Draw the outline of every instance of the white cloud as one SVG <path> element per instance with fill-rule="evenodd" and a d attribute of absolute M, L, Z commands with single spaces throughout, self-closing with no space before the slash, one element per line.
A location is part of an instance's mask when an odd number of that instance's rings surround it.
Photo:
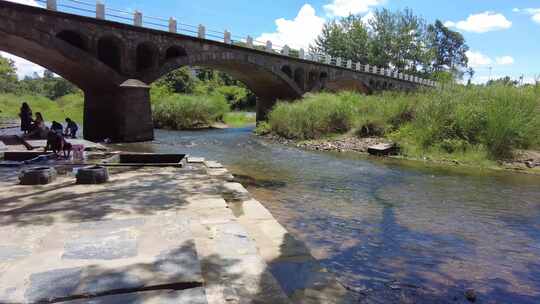
<path fill-rule="evenodd" d="M 467 51 L 466 54 L 469 60 L 469 66 L 474 68 L 485 67 L 492 65 L 511 65 L 515 62 L 514 58 L 510 56 L 506 56 L 496 57 L 495 60 L 484 54 L 478 51 Z"/>
<path fill-rule="evenodd" d="M 487 11 L 482 13 L 471 15 L 465 20 L 455 22 L 451 21 L 445 22 L 445 26 L 450 27 L 454 27 L 460 30 L 470 32 L 479 33 L 483 33 L 493 31 L 502 30 L 510 28 L 512 24 L 503 14 L 497 13 Z"/>
<path fill-rule="evenodd" d="M 373 11 L 369 11 L 368 13 L 364 15 L 361 19 L 365 26 L 370 26 L 370 22 L 375 19 L 375 13 L 374 15 Z"/>
<path fill-rule="evenodd" d="M 323 6 L 328 15 L 332 16 L 343 17 L 347 16 L 350 14 L 360 14 L 368 12 L 372 6 L 382 5 L 386 0 L 332 0 L 332 3 Z"/>
<path fill-rule="evenodd" d="M 510 56 L 504 56 L 500 57 L 497 57 L 495 61 L 498 65 L 510 65 L 514 63 L 514 58 Z"/>
<path fill-rule="evenodd" d="M 523 9 L 515 8 L 514 7 L 513 12 L 520 13 L 524 13 L 530 15 L 532 20 L 537 23 L 540 24 L 540 8 L 529 8 Z"/>
<path fill-rule="evenodd" d="M 277 27 L 276 32 L 270 33 L 262 33 L 256 40 L 263 41 L 271 40 L 273 44 L 282 46 L 287 45 L 293 48 L 303 48 L 307 50 L 309 46 L 316 38 L 320 33 L 325 23 L 325 19 L 316 15 L 315 9 L 310 4 L 305 4 L 300 10 L 297 16 L 292 20 L 287 20 L 283 18 L 277 19 L 275 22 Z"/>
<path fill-rule="evenodd" d="M 41 6 L 34 0 L 7 0 L 7 1 L 21 4 L 33 6 Z"/>
<path fill-rule="evenodd" d="M 466 53 L 467 57 L 469 60 L 469 66 L 475 68 L 489 65 L 493 63 L 492 59 L 485 55 L 480 52 L 471 51 L 467 51 Z"/>

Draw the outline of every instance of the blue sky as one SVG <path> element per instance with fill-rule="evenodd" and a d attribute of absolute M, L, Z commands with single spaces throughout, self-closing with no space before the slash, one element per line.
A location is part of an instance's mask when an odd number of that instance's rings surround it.
<path fill-rule="evenodd" d="M 146 15 L 165 17 L 174 16 L 179 22 L 196 25 L 203 24 L 212 29 L 219 30 L 227 29 L 236 35 L 244 36 L 248 34 L 262 41 L 271 40 L 278 45 L 287 45 L 295 47 L 306 47 L 316 37 L 325 21 L 352 13 L 360 14 L 368 18 L 371 11 L 378 8 L 402 9 L 408 7 L 431 22 L 439 18 L 453 29 L 463 33 L 471 50 L 469 54 L 470 62 L 477 72 L 475 78 L 475 82 L 484 82 L 489 79 L 490 71 L 493 78 L 508 75 L 517 79 L 523 74 L 526 82 L 532 82 L 540 73 L 540 0 L 463 0 L 441 1 L 413 0 L 263 0 L 256 1 L 240 0 L 198 0 L 194 1 L 180 0 L 141 0 L 137 1 L 121 0 L 103 0 L 107 6 L 127 10 L 140 10 Z M 17 63 L 21 68 L 21 73 L 39 69 L 17 59 Z M 35 0 L 11 0 L 17 2 L 31 3 Z"/>

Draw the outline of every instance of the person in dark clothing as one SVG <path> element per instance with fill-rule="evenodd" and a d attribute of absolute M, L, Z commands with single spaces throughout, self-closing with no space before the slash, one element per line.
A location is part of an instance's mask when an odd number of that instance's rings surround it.
<path fill-rule="evenodd" d="M 45 148 L 45 152 L 51 150 L 58 156 L 62 151 L 65 158 L 69 158 L 71 153 L 72 147 L 72 146 L 69 142 L 65 141 L 65 140 L 61 133 L 58 133 L 53 131 L 49 131 L 47 135 L 47 142 Z"/>
<path fill-rule="evenodd" d="M 21 106 L 19 115 L 21 120 L 21 131 L 23 131 L 25 135 L 26 134 L 31 131 L 32 123 L 33 122 L 32 117 L 32 111 L 28 104 L 24 101 Z"/>
<path fill-rule="evenodd" d="M 30 128 L 30 132 L 24 136 L 27 138 L 38 139 L 46 139 L 49 131 L 49 129 L 45 124 L 42 114 L 40 112 L 36 112 L 36 117 L 31 127 Z"/>
<path fill-rule="evenodd" d="M 62 134 L 63 132 L 63 126 L 59 123 L 57 121 L 53 121 L 51 125 L 51 130 L 59 134 Z"/>
<path fill-rule="evenodd" d="M 76 134 L 78 130 L 78 125 L 73 121 L 69 118 L 66 118 L 65 120 L 67 124 L 66 129 L 64 134 L 68 137 L 75 138 L 76 138 Z"/>

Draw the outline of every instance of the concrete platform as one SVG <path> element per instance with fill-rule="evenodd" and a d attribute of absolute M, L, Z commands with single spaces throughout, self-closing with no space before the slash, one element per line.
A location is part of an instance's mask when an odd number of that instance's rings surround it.
<path fill-rule="evenodd" d="M 61 176 L 53 183 L 45 186 L 17 186 L 17 171 L 7 168 L 0 168 L 0 251 L 0 303 L 196 303 L 222 304 L 237 303 L 347 303 L 348 293 L 311 256 L 306 247 L 291 236 L 260 203 L 252 199 L 242 185 L 229 182 L 231 175 L 225 168 L 207 168 L 203 163 L 193 163 L 185 168 L 112 168 L 110 182 L 102 185 L 77 185 L 72 174 Z"/>

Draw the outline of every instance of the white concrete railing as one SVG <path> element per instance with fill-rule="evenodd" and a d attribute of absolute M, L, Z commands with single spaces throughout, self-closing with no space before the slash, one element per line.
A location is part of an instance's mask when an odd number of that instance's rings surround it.
<path fill-rule="evenodd" d="M 156 29 L 168 31 L 172 33 L 183 33 L 203 39 L 215 40 L 230 45 L 236 42 L 240 42 L 244 43 L 246 48 L 256 48 L 283 56 L 297 58 L 329 65 L 332 65 L 360 72 L 374 74 L 390 78 L 412 82 L 433 87 L 437 86 L 437 82 L 402 73 L 394 69 L 379 68 L 375 66 L 341 58 L 334 58 L 327 54 L 310 53 L 306 54 L 305 50 L 301 49 L 295 52 L 288 46 L 279 46 L 274 44 L 270 41 L 263 42 L 254 40 L 251 36 L 242 37 L 233 35 L 228 31 L 219 31 L 207 29 L 204 25 L 200 25 L 196 26 L 180 23 L 173 17 L 167 19 L 159 17 L 146 16 L 140 11 L 130 12 L 107 7 L 99 0 L 95 3 L 90 3 L 83 0 L 36 0 L 39 2 L 46 4 L 46 9 L 56 11 L 62 8 L 67 12 L 72 13 L 76 13 L 102 20 L 118 21 L 142 27 L 143 26 Z M 232 40 L 236 38 L 239 40 Z"/>

